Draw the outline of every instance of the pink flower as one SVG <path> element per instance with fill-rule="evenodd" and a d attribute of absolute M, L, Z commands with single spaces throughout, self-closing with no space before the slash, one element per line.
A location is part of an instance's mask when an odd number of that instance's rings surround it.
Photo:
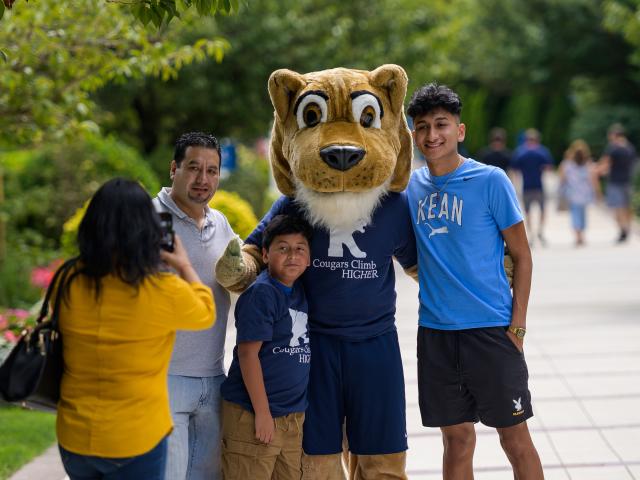
<path fill-rule="evenodd" d="M 3 330 L 7 328 L 8 324 L 8 320 L 4 315 L 0 314 L 0 330 Z"/>
<path fill-rule="evenodd" d="M 35 286 L 42 288 L 47 288 L 53 277 L 54 271 L 47 267 L 37 267 L 32 270 L 31 275 L 31 283 Z"/>
<path fill-rule="evenodd" d="M 19 337 L 10 330 L 8 330 L 4 332 L 4 338 L 11 343 L 17 343 Z"/>
<path fill-rule="evenodd" d="M 14 317 L 18 320 L 23 320 L 27 319 L 30 315 L 30 314 L 27 310 L 21 309 L 10 309 L 6 311 L 7 314 L 12 316 Z"/>

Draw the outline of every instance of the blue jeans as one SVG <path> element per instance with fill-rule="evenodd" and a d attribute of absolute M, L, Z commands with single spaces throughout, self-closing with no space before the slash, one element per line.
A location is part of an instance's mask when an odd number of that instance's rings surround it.
<path fill-rule="evenodd" d="M 59 445 L 59 449 L 63 465 L 67 474 L 71 480 L 164 480 L 167 455 L 167 437 L 164 437 L 153 449 L 146 453 L 138 456 L 122 458 L 109 458 L 83 455 L 70 452 Z"/>
<path fill-rule="evenodd" d="M 575 230 L 582 231 L 586 228 L 586 206 L 584 205 L 571 204 L 570 209 L 571 219 L 572 225 Z"/>
<path fill-rule="evenodd" d="M 220 387 L 226 375 L 211 377 L 189 377 L 169 374 L 168 380 L 170 404 L 174 425 L 173 431 L 169 437 L 166 470 L 166 479 L 171 480 L 218 480 L 222 479 L 221 470 L 221 402 Z"/>

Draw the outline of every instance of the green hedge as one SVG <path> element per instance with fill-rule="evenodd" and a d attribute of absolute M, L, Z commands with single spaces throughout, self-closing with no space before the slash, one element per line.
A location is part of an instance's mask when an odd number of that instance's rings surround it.
<path fill-rule="evenodd" d="M 222 190 L 218 190 L 209 204 L 212 208 L 220 211 L 225 215 L 234 231 L 243 239 L 249 235 L 257 225 L 258 221 L 249 203 L 234 192 L 229 192 Z"/>

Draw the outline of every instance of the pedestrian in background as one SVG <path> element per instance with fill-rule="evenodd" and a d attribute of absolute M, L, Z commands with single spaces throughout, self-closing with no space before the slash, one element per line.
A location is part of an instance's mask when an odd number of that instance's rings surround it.
<path fill-rule="evenodd" d="M 583 139 L 574 140 L 565 153 L 564 158 L 560 165 L 559 171 L 560 181 L 560 188 L 568 204 L 571 218 L 571 224 L 575 234 L 575 245 L 580 246 L 584 244 L 584 231 L 586 227 L 586 214 L 587 206 L 593 202 L 599 189 L 598 175 L 591 157 L 590 148 Z"/>
<path fill-rule="evenodd" d="M 500 127 L 493 127 L 489 134 L 489 145 L 481 149 L 478 153 L 478 160 L 484 164 L 496 166 L 500 168 L 507 173 L 511 160 L 511 152 L 506 146 L 507 135 L 505 130 Z"/>
<path fill-rule="evenodd" d="M 632 169 L 636 159 L 636 149 L 626 137 L 624 126 L 616 122 L 608 128 L 608 144 L 599 162 L 599 169 L 602 174 L 608 176 L 608 182 L 606 188 L 606 198 L 607 204 L 614 212 L 615 219 L 619 228 L 617 243 L 622 243 L 626 241 L 629 234 L 632 217 L 631 201 L 632 181 Z"/>

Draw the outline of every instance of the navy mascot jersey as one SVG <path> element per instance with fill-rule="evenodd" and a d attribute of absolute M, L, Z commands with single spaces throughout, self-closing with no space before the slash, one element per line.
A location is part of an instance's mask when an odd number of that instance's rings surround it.
<path fill-rule="evenodd" d="M 388 193 L 377 208 L 370 223 L 356 225 L 348 231 L 330 230 L 314 227 L 311 245 L 311 264 L 302 277 L 309 305 L 309 324 L 312 332 L 327 334 L 350 340 L 360 340 L 377 336 L 395 329 L 395 280 L 393 257 L 406 269 L 417 264 L 415 241 L 406 196 L 400 193 Z M 261 246 L 262 232 L 273 215 L 284 214 L 305 216 L 299 206 L 289 197 L 281 197 L 272 207 L 252 234 L 247 238 L 246 243 Z"/>

